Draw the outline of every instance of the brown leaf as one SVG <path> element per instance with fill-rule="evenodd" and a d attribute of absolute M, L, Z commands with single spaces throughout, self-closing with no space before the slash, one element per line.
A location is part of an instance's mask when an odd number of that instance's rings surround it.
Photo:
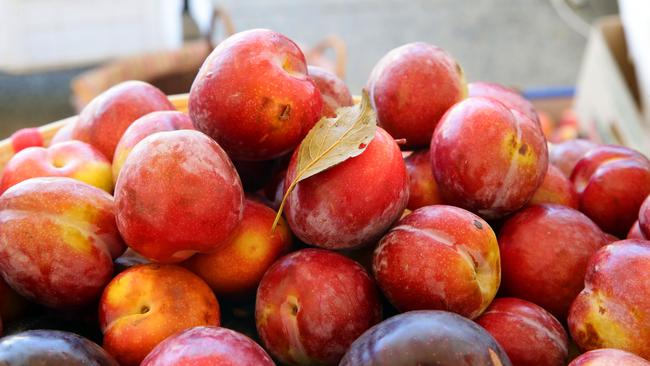
<path fill-rule="evenodd" d="M 365 150 L 375 134 L 376 128 L 376 117 L 371 105 L 367 92 L 363 90 L 360 105 L 338 108 L 336 118 L 322 118 L 308 133 L 300 145 L 297 158 L 295 179 L 291 183 L 284 195 L 272 228 L 274 230 L 281 215 L 287 198 L 298 182 L 319 173 L 348 159 L 359 155 Z"/>

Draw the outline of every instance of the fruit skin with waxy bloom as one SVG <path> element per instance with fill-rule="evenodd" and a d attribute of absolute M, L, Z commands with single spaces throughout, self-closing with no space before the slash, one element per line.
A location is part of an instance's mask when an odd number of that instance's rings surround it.
<path fill-rule="evenodd" d="M 380 59 L 373 69 L 366 84 L 373 106 L 377 113 L 378 125 L 383 128 L 396 139 L 406 139 L 405 148 L 416 148 L 428 146 L 434 130 L 447 109 L 467 96 L 467 88 L 462 69 L 450 55 L 441 48 L 422 42 L 414 42 L 393 49 Z"/>
<path fill-rule="evenodd" d="M 150 113 L 134 121 L 125 131 L 116 147 L 112 163 L 112 168 L 113 182 L 117 181 L 120 172 L 129 154 L 136 144 L 148 136 L 156 132 L 171 131 L 185 129 L 194 129 L 192 122 L 187 114 L 177 111 L 160 111 Z"/>
<path fill-rule="evenodd" d="M 650 285 L 650 240 L 622 240 L 603 247 L 590 258 L 584 282 L 584 287 L 573 303 L 567 320 L 572 337 L 580 349 L 587 351 L 602 348 L 615 348 L 634 353 L 646 359 L 650 358 Z"/>
<path fill-rule="evenodd" d="M 199 326 L 176 334 L 168 338 L 157 346 L 142 362 L 140 366 L 167 366 L 176 365 L 209 366 L 215 365 L 224 366 L 275 366 L 268 354 L 257 344 L 252 340 L 244 335 L 227 328 Z"/>
<path fill-rule="evenodd" d="M 318 364 L 335 365 L 343 355 L 353 341 L 367 329 L 381 320 L 381 308 L 377 291 L 373 281 L 359 264 L 337 253 L 319 249 L 303 249 L 281 258 L 266 272 L 258 288 L 255 314 L 257 329 L 265 348 L 277 359 L 283 363 L 291 365 L 307 365 Z"/>
<path fill-rule="evenodd" d="M 572 361 L 568 366 L 650 366 L 650 362 L 632 353 L 631 353 L 617 349 L 609 348 L 604 348 L 587 352 L 579 356 Z"/>
<path fill-rule="evenodd" d="M 406 366 L 421 365 L 454 366 L 462 365 L 473 366 L 508 366 L 512 365 L 503 349 L 489 333 L 472 321 L 454 313 L 436 310 L 421 310 L 407 312 L 387 319 L 368 330 L 355 341 L 340 362 L 339 366 Z"/>
<path fill-rule="evenodd" d="M 475 214 L 457 207 L 441 205 L 433 205 L 417 209 L 400 220 L 381 240 L 375 251 L 373 259 L 373 272 L 382 290 L 390 302 L 401 311 L 420 310 L 444 310 L 454 312 L 471 319 L 480 315 L 494 298 L 499 287 L 501 273 L 498 244 L 495 234 L 487 223 Z"/>
<path fill-rule="evenodd" d="M 103 288 L 111 279 L 113 272 L 113 261 L 126 249 L 116 228 L 113 199 L 107 192 L 71 178 L 48 177 L 28 179 L 9 188 L 0 198 L 0 254 L 0 272 L 9 285 L 21 295 L 30 300 L 49 307 L 60 308 L 76 307 L 87 304 L 98 298 Z"/>
<path fill-rule="evenodd" d="M 578 210 L 579 202 L 578 196 L 574 188 L 572 183 L 558 168 L 549 163 L 547 172 L 542 183 L 527 204 L 528 207 L 537 204 L 560 204 Z"/>
<path fill-rule="evenodd" d="M 346 160 L 324 171 L 299 182 L 288 196 L 284 214 L 294 234 L 306 243 L 328 249 L 347 249 L 362 246 L 376 241 L 400 216 L 408 201 L 408 177 L 401 153 L 393 138 L 381 128 L 377 128 L 374 137 L 361 154 Z M 286 174 L 284 185 L 285 193 L 297 175 L 298 150 L 293 155 Z"/>
<path fill-rule="evenodd" d="M 590 140 L 580 139 L 574 139 L 551 145 L 549 149 L 549 162 L 558 167 L 567 178 L 570 178 L 572 171 L 579 160 L 589 151 L 599 146 L 600 145 Z"/>
<path fill-rule="evenodd" d="M 446 112 L 437 127 L 431 141 L 430 151 L 433 172 L 444 202 L 453 205 L 467 209 L 487 219 L 497 219 L 515 211 L 527 203 L 541 184 L 547 171 L 548 159 L 546 142 L 538 123 L 516 110 L 511 110 L 501 103 L 491 98 L 471 97 L 456 104 Z"/>
<path fill-rule="evenodd" d="M 103 347 L 123 366 L 136 366 L 161 342 L 168 337 L 180 331 L 197 326 L 218 326 L 220 322 L 220 307 L 215 296 L 208 286 L 197 276 L 186 269 L 173 265 L 146 264 L 132 267 L 117 275 L 105 288 L 99 303 L 99 322 L 103 335 Z"/>
<path fill-rule="evenodd" d="M 594 222 L 578 211 L 565 206 L 552 204 L 542 204 L 529 207 L 510 217 L 501 228 L 498 238 L 502 263 L 502 293 L 508 296 L 515 297 L 535 303 L 551 313 L 559 319 L 565 318 L 573 300 L 583 288 L 583 282 L 589 258 L 607 243 L 607 238 Z"/>
<path fill-rule="evenodd" d="M 314 82 L 308 75 L 305 57 L 297 45 L 282 34 L 267 29 L 254 29 L 235 34 L 219 44 L 207 58 L 196 76 L 189 95 L 189 113 L 197 130 L 202 131 L 217 141 L 228 153 L 231 158 L 237 160 L 268 160 L 289 152 L 296 147 L 315 123 L 320 119 L 323 103 L 319 90 Z"/>
<path fill-rule="evenodd" d="M 115 149 L 124 132 L 134 121 L 150 112 L 175 109 L 165 94 L 157 88 L 145 82 L 132 80 L 117 84 L 94 98 L 80 113 L 71 132 L 72 139 L 79 140 L 90 144 L 100 151 L 108 160 L 112 162 Z"/>
<path fill-rule="evenodd" d="M 628 232 L 626 239 L 637 239 L 648 240 L 642 231 L 638 219 L 632 226 Z M 640 212 L 640 214 L 643 210 L 643 205 Z"/>
<path fill-rule="evenodd" d="M 203 133 L 193 130 L 177 130 L 157 133 L 150 135 L 138 143 L 129 154 L 119 176 L 115 190 L 116 220 L 120 233 L 129 247 L 150 260 L 164 263 L 181 262 L 197 252 L 204 253 L 216 250 L 230 237 L 240 222 L 243 210 L 243 192 L 240 180 L 231 161 L 218 144 Z"/>
<path fill-rule="evenodd" d="M 632 225 L 638 218 L 640 208 L 643 202 L 650 193 L 650 160 L 635 150 L 622 146 L 604 145 L 591 150 L 580 159 L 572 172 L 571 179 L 579 196 L 580 210 L 592 219 L 602 230 L 619 237 L 624 237 Z"/>
<path fill-rule="evenodd" d="M 515 298 L 496 298 L 476 322 L 488 331 L 499 343 L 505 350 L 513 364 L 517 366 L 564 366 L 568 355 L 568 337 L 560 322 L 544 309 L 530 302 Z"/>
<path fill-rule="evenodd" d="M 639 211 L 639 216 L 638 223 L 640 234 L 642 234 L 646 239 L 650 237 L 650 196 L 649 194 L 643 203 Z"/>
<path fill-rule="evenodd" d="M 25 365 L 52 366 L 83 366 L 87 365 L 104 366 L 119 366 L 117 362 L 103 349 L 92 341 L 73 333 L 55 330 L 28 330 L 5 337 L 0 340 L 0 365 L 4 366 Z"/>
<path fill-rule="evenodd" d="M 509 109 L 513 109 L 518 111 L 526 116 L 530 119 L 540 123 L 540 118 L 532 103 L 516 91 L 502 85 L 496 83 L 484 82 L 473 82 L 468 84 L 468 93 L 469 97 L 483 97 L 495 99 L 500 102 Z"/>
<path fill-rule="evenodd" d="M 14 155 L 7 163 L 2 171 L 2 177 L 0 183 L 0 194 L 10 187 L 29 178 L 44 177 L 69 177 L 99 188 L 109 193 L 113 191 L 111 164 L 102 153 L 90 145 L 80 141 L 68 141 L 48 147 L 32 147 L 22 150 Z"/>
<path fill-rule="evenodd" d="M 68 141 L 73 140 L 72 134 L 74 130 L 76 124 L 78 120 L 78 116 L 72 120 L 68 122 L 55 133 L 50 141 L 49 146 L 52 146 L 59 143 Z"/>
<path fill-rule="evenodd" d="M 336 117 L 336 110 L 341 107 L 352 106 L 353 104 L 353 99 L 345 83 L 340 78 L 330 71 L 317 66 L 308 65 L 308 71 L 309 75 L 315 82 L 321 94 L 323 101 L 322 117 Z"/>
<path fill-rule="evenodd" d="M 428 205 L 443 204 L 442 200 L 440 196 L 439 189 L 432 172 L 429 149 L 426 150 L 416 151 L 412 153 L 404 159 L 409 176 L 409 200 L 407 205 L 407 209 L 414 210 Z"/>

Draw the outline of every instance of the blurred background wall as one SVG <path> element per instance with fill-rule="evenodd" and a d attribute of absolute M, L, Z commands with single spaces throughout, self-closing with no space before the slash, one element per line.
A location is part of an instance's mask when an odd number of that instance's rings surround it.
<path fill-rule="evenodd" d="M 389 50 L 406 42 L 423 41 L 438 45 L 451 53 L 463 67 L 469 80 L 489 80 L 520 88 L 574 85 L 586 39 L 559 15 L 551 0 L 274 0 L 220 0 L 214 2 L 228 10 L 237 30 L 262 27 L 280 31 L 302 45 L 313 45 L 325 36 L 334 34 L 346 41 L 348 54 L 346 80 L 353 93 L 359 93 L 376 61 Z M 92 64 L 79 67 L 23 73 L 17 76 L 0 70 L 0 136 L 6 136 L 17 128 L 42 124 L 76 113 L 70 103 L 70 82 L 73 77 L 98 65 Z M 587 21 L 603 14 L 616 13 L 616 0 L 576 0 L 578 14 Z M 186 13 L 182 24 L 185 39 L 195 38 L 198 34 L 195 23 Z M 60 11 L 76 11 L 73 6 Z M 0 23 L 0 33 L 8 30 Z"/>

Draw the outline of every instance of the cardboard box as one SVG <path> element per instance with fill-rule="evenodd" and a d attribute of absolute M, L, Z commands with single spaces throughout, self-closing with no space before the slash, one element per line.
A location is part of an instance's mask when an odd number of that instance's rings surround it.
<path fill-rule="evenodd" d="M 618 16 L 610 16 L 599 20 L 595 23 L 589 38 L 577 84 L 575 102 L 574 107 L 583 129 L 588 133 L 590 137 L 605 143 L 609 143 L 627 145 L 640 151 L 650 157 L 650 127 L 644 122 L 640 107 L 638 90 L 634 67 L 629 60 L 627 46 L 622 24 Z"/>
<path fill-rule="evenodd" d="M 624 26 L 626 39 L 629 51 L 629 56 L 634 62 L 636 69 L 636 74 L 639 87 L 642 110 L 645 116 L 646 124 L 650 124 L 650 1 L 636 0 L 618 0 L 619 5 L 621 20 Z"/>

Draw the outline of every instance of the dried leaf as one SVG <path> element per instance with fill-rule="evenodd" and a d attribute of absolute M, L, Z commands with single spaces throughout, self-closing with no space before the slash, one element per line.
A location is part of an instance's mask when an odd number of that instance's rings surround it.
<path fill-rule="evenodd" d="M 371 105 L 367 92 L 363 90 L 361 103 L 355 106 L 339 108 L 335 118 L 322 118 L 308 133 L 299 147 L 296 166 L 296 175 L 285 193 L 274 222 L 272 228 L 274 230 L 281 215 L 287 198 L 298 182 L 319 173 L 348 159 L 359 155 L 364 151 L 375 135 L 376 127 L 376 117 Z"/>

